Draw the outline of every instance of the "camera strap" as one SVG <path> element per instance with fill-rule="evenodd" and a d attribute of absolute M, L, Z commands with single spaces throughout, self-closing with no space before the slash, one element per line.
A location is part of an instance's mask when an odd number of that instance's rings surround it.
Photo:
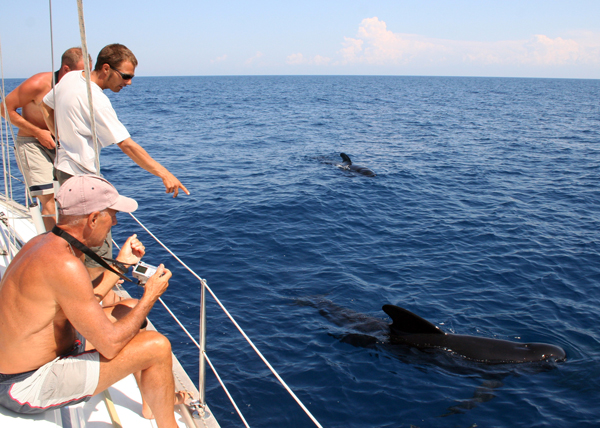
<path fill-rule="evenodd" d="M 127 270 L 126 264 L 117 261 L 113 259 L 101 257 L 88 247 L 79 241 L 67 232 L 55 225 L 51 232 L 60 237 L 77 249 L 85 254 L 106 269 L 114 273 L 126 281 L 133 282 L 133 281 L 122 273 L 116 270 L 105 261 L 110 261 L 125 271 Z"/>

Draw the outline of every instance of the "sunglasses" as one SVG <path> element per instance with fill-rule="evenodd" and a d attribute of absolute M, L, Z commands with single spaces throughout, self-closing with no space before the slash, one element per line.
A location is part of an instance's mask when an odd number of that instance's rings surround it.
<path fill-rule="evenodd" d="M 115 71 L 120 75 L 123 80 L 129 80 L 133 79 L 134 75 L 135 74 L 127 74 L 123 73 L 117 69 L 110 65 L 109 66 L 110 68 Z"/>

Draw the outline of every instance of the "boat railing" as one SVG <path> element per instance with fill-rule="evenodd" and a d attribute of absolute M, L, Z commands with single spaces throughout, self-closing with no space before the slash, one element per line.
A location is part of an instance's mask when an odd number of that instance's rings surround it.
<path fill-rule="evenodd" d="M 200 397 L 198 401 L 194 403 L 201 416 L 205 405 L 205 389 L 204 385 L 205 379 L 204 360 L 208 363 L 216 378 L 226 394 L 245 426 L 249 427 L 247 422 L 207 354 L 205 349 L 206 327 L 206 307 L 205 290 L 208 291 L 218 305 L 248 343 L 253 350 L 268 368 L 282 386 L 306 414 L 316 426 L 322 428 L 322 426 L 268 361 L 241 327 L 209 286 L 206 281 L 195 272 L 157 237 L 134 215 L 130 212 L 130 216 L 160 245 L 201 283 L 200 334 L 200 342 L 199 344 L 188 330 L 168 307 L 160 297 L 159 301 L 191 340 L 198 348 L 200 353 L 199 364 L 199 386 L 198 386 Z"/>

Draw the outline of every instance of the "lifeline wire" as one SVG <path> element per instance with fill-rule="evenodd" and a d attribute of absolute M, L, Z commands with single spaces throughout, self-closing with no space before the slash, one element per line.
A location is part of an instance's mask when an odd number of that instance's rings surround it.
<path fill-rule="evenodd" d="M 207 361 L 211 368 L 218 381 L 242 420 L 245 426 L 249 428 L 249 426 L 244 417 L 233 398 L 229 392 L 209 358 L 207 354 L 204 351 L 203 355 L 206 361 Z M 170 309 L 164 302 L 160 297 L 159 300 L 164 307 L 192 341 L 200 350 L 200 346 L 194 338 L 185 327 L 178 319 Z M 207 287 L 206 283 L 203 279 L 202 281 L 205 287 Z"/>
<path fill-rule="evenodd" d="M 309 417 L 317 427 L 322 428 L 322 426 L 300 400 L 287 384 L 275 370 L 258 349 L 246 334 L 213 292 L 207 284 L 206 288 L 213 297 L 217 303 L 242 335 L 273 374 Z M 199 280 L 204 281 L 163 243 L 148 229 L 131 213 L 128 214 L 167 251 L 183 266 Z"/>

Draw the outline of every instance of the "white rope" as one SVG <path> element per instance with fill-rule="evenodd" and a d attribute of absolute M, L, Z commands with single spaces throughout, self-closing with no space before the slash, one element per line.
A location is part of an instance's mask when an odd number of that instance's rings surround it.
<path fill-rule="evenodd" d="M 269 369 L 282 385 L 294 399 L 316 426 L 322 428 L 322 426 L 300 400 L 287 384 L 275 370 L 242 329 L 229 312 L 213 292 L 207 284 L 206 288 L 213 297 L 217 303 L 242 335 Z M 131 213 L 128 214 L 151 236 L 183 266 L 193 275 L 199 280 L 204 281 L 164 244 L 147 228 Z"/>
<path fill-rule="evenodd" d="M 55 70 L 54 57 L 53 31 L 52 5 L 52 2 L 53 1 L 49 0 L 49 21 L 50 33 L 51 55 L 51 62 L 52 90 L 54 102 L 56 107 L 56 94 L 55 87 L 58 82 L 57 82 L 55 78 L 56 76 L 54 70 Z M 53 119 L 54 123 L 54 129 L 55 139 L 58 143 L 58 137 L 59 133 L 58 132 L 57 121 L 56 119 L 57 115 L 55 114 Z M 56 152 L 58 155 L 58 148 L 56 148 Z M 62 68 L 62 62 L 61 65 Z"/>
<path fill-rule="evenodd" d="M 86 79 L 86 85 L 89 105 L 92 137 L 95 155 L 95 162 L 96 174 L 100 176 L 100 171 L 99 150 L 96 131 L 95 116 L 92 99 L 91 84 L 91 72 L 89 64 L 89 57 L 86 40 L 85 29 L 85 23 L 83 13 L 83 5 L 82 0 L 77 0 L 79 22 L 80 34 L 82 46 L 82 52 L 84 60 L 84 67 Z"/>

